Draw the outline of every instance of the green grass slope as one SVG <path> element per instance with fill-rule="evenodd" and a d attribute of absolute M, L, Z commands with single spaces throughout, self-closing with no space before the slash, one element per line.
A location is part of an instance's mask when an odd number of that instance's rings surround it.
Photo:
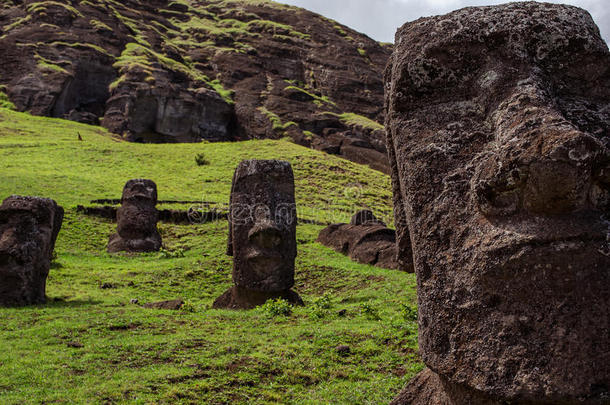
<path fill-rule="evenodd" d="M 159 224 L 167 250 L 184 249 L 184 257 L 163 257 L 159 254 L 111 255 L 104 251 L 114 223 L 77 214 L 75 206 L 100 198 L 118 198 L 126 180 L 136 177 L 152 178 L 158 185 L 160 199 L 227 202 L 233 168 L 243 158 L 277 158 L 291 161 L 295 172 L 300 216 L 321 221 L 346 220 L 356 208 L 369 207 L 388 217 L 392 211 L 389 178 L 362 166 L 280 140 L 222 144 L 145 145 L 120 142 L 99 128 L 0 109 L 0 199 L 14 193 L 55 198 L 67 211 L 56 249 L 57 256 L 47 283 L 48 305 L 0 311 L 0 404 L 45 403 L 297 403 L 387 403 L 422 366 L 417 353 L 417 326 L 415 318 L 415 276 L 358 264 L 314 242 L 321 226 L 299 224 L 295 287 L 307 305 L 284 315 L 279 304 L 251 311 L 210 310 L 212 301 L 231 285 L 231 259 L 225 255 L 227 221 L 196 225 Z M 182 311 L 148 310 L 129 302 L 135 298 L 141 303 L 181 297 L 188 303 Z M 341 344 L 349 345 L 352 353 L 341 357 L 334 348 Z M 196 166 L 195 155 L 204 153 L 209 165 Z"/>

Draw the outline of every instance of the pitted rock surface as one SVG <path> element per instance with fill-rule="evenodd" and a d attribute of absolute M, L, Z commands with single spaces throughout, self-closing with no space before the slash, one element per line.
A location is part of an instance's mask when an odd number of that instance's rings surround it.
<path fill-rule="evenodd" d="M 396 48 L 386 71 L 387 144 L 391 163 L 400 256 L 412 244 L 418 281 L 420 350 L 425 363 L 443 382 L 443 393 L 470 392 L 500 404 L 607 404 L 610 397 L 610 256 L 608 214 L 610 210 L 610 54 L 589 14 L 577 7 L 528 2 L 464 9 L 442 16 L 423 18 L 403 26 L 396 35 Z M 467 404 L 464 396 L 450 395 L 447 404 Z M 407 400 L 398 403 L 433 404 L 421 398 L 417 401 Z"/>
<path fill-rule="evenodd" d="M 214 307 L 247 309 L 263 303 L 268 299 L 282 297 L 294 303 L 302 303 L 298 295 L 290 290 L 294 284 L 295 259 L 297 254 L 296 235 L 297 214 L 294 192 L 294 176 L 290 163 L 277 160 L 245 160 L 240 163 L 234 173 L 230 199 L 229 216 L 229 232 L 227 254 L 233 256 L 233 281 L 235 285 L 214 303 Z"/>
<path fill-rule="evenodd" d="M 124 188 L 120 206 L 117 210 L 117 233 L 110 236 L 107 251 L 113 253 L 122 251 L 131 252 L 148 252 L 157 251 L 161 248 L 162 242 L 157 226 L 159 214 L 156 208 L 157 198 L 157 186 L 153 181 L 144 179 L 134 179 L 128 181 Z"/>
<path fill-rule="evenodd" d="M 19 306 L 46 303 L 46 280 L 49 272 L 55 243 L 62 224 L 64 209 L 51 199 L 34 197 L 12 196 L 4 200 L 0 208 L 0 306 Z"/>

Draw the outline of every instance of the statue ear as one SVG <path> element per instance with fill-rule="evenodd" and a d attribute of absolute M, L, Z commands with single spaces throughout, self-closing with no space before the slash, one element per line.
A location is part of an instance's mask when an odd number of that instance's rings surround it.
<path fill-rule="evenodd" d="M 230 223 L 229 226 L 229 234 L 226 253 L 229 256 L 233 256 L 232 234 L 232 227 Z"/>
<path fill-rule="evenodd" d="M 227 247 L 226 254 L 229 256 L 233 256 L 233 220 L 232 216 L 233 212 L 232 211 L 233 195 L 236 183 L 237 172 L 237 168 L 233 176 L 231 189 L 230 196 L 229 206 L 228 221 L 229 229 Z"/>

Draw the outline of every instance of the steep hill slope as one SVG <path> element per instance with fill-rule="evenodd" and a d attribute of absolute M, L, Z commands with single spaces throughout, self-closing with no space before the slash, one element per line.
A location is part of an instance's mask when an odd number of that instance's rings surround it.
<path fill-rule="evenodd" d="M 298 404 L 335 403 L 349 404 L 386 403 L 423 367 L 417 352 L 415 275 L 360 265 L 314 241 L 322 226 L 300 224 L 297 229 L 298 253 L 294 286 L 307 304 L 283 316 L 278 305 L 265 310 L 233 311 L 209 309 L 214 299 L 231 285 L 231 259 L 226 255 L 227 221 L 193 225 L 158 224 L 169 254 L 111 255 L 104 250 L 109 236 L 117 227 L 109 221 L 85 216 L 75 211 L 75 204 L 87 204 L 92 198 L 118 198 L 126 179 L 143 176 L 157 181 L 160 199 L 228 201 L 232 172 L 238 161 L 245 157 L 287 159 L 294 167 L 300 215 L 325 221 L 334 211 L 336 220 L 345 220 L 358 207 L 369 207 L 386 217 L 391 216 L 390 178 L 378 171 L 282 140 L 253 140 L 240 143 L 229 142 L 171 145 L 130 144 L 111 136 L 106 130 L 64 120 L 32 116 L 0 108 L 0 200 L 13 193 L 41 195 L 54 198 L 66 208 L 66 216 L 56 246 L 57 255 L 47 283 L 48 304 L 25 308 L 0 308 L 0 404 L 61 403 L 255 404 L 288 403 Z M 140 304 L 181 297 L 188 303 L 182 311 L 150 310 L 129 302 L 137 298 Z M 198 167 L 193 157 L 204 152 L 210 164 Z M 349 345 L 351 353 L 340 355 L 336 346 Z"/>
<path fill-rule="evenodd" d="M 323 17 L 305 10 L 268 1 L 236 1 L 232 0 L 190 1 L 141 0 L 51 1 L 3 1 L 0 17 L 0 84 L 6 85 L 6 93 L 18 110 L 101 125 L 128 140 L 146 142 L 188 142 L 290 137 L 298 143 L 339 155 L 387 171 L 383 133 L 383 91 L 381 75 L 391 49 Z"/>

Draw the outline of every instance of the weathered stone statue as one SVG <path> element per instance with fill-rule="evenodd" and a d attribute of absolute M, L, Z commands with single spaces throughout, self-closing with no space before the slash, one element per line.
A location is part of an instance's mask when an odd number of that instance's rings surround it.
<path fill-rule="evenodd" d="M 45 303 L 46 299 L 45 293 L 46 281 L 49 271 L 55 242 L 62 224 L 64 211 L 62 207 L 57 205 L 54 200 L 34 197 L 11 196 L 4 200 L 0 208 L 0 306 L 19 306 Z"/>
<path fill-rule="evenodd" d="M 386 224 L 382 221 L 377 218 L 371 210 L 364 209 L 355 213 L 352 217 L 350 221 L 350 225 L 380 225 L 385 226 Z"/>
<path fill-rule="evenodd" d="M 418 282 L 420 350 L 427 369 L 407 385 L 395 404 L 608 404 L 610 400 L 610 150 L 610 54 L 588 12 L 575 7 L 530 2 L 464 9 L 442 16 L 423 18 L 403 26 L 397 33 L 395 51 L 386 71 L 386 125 L 398 227 L 410 231 Z"/>
<path fill-rule="evenodd" d="M 157 228 L 158 212 L 156 208 L 157 198 L 157 186 L 153 181 L 144 179 L 134 179 L 128 181 L 123 190 L 121 205 L 117 211 L 117 233 L 110 236 L 107 250 L 112 253 L 121 251 L 132 252 L 150 252 L 157 251 L 161 248 L 162 240 Z"/>
<path fill-rule="evenodd" d="M 413 273 L 412 259 L 407 251 L 408 260 L 404 260 L 405 265 L 401 265 L 397 260 L 396 231 L 389 228 L 369 210 L 362 210 L 354 214 L 349 224 L 341 223 L 330 225 L 319 232 L 317 241 L 322 244 L 350 257 L 351 259 L 360 263 L 372 265 L 383 268 L 404 270 Z"/>
<path fill-rule="evenodd" d="M 270 298 L 283 298 L 290 302 L 300 304 L 301 300 L 297 294 L 291 290 L 294 284 L 295 259 L 297 254 L 296 241 L 296 225 L 297 221 L 294 191 L 294 178 L 291 166 L 288 162 L 273 160 L 245 160 L 239 164 L 234 174 L 230 200 L 228 249 L 227 254 L 233 256 L 233 280 L 235 285 L 215 301 L 214 308 L 250 309 L 262 304 Z"/>

